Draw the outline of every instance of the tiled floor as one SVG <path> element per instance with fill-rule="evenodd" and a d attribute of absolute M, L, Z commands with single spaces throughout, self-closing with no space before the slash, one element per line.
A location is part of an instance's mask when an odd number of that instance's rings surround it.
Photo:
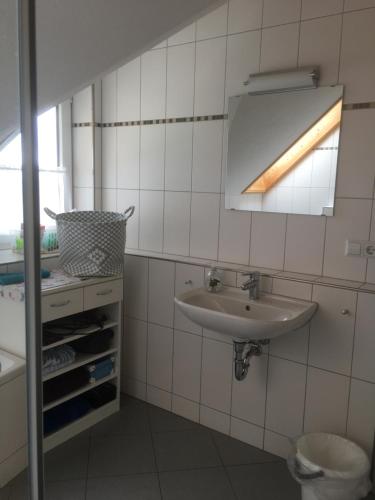
<path fill-rule="evenodd" d="M 120 412 L 83 434 L 53 450 L 45 456 L 47 500 L 238 500 L 300 500 L 300 489 L 290 476 L 284 461 L 272 455 L 215 432 L 135 399 L 125 398 Z M 22 474 L 6 488 L 0 491 L 0 500 L 27 500 L 26 475 Z"/>

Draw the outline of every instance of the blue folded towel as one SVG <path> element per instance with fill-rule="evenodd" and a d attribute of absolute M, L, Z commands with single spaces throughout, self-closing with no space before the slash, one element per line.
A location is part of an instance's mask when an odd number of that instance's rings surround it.
<path fill-rule="evenodd" d="M 19 284 L 24 282 L 25 281 L 25 277 L 23 272 L 19 272 L 21 273 L 10 273 L 0 274 L 0 285 L 4 286 L 6 285 Z M 44 279 L 49 277 L 50 276 L 50 272 L 49 271 L 45 269 L 41 269 L 41 278 Z"/>

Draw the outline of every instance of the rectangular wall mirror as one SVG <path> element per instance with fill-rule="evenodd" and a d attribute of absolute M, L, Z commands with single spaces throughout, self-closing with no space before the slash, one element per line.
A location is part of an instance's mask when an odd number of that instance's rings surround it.
<path fill-rule="evenodd" d="M 343 87 L 338 85 L 303 90 L 252 95 L 247 94 L 229 98 L 228 123 L 229 121 L 228 158 L 225 191 L 225 209 L 319 215 L 333 215 L 336 174 L 341 118 Z"/>

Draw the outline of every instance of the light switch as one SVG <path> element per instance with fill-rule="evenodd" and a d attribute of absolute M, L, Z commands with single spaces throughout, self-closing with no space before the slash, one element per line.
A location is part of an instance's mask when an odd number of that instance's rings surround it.
<path fill-rule="evenodd" d="M 346 256 L 361 256 L 361 250 L 362 250 L 360 241 L 354 241 L 346 240 L 345 253 Z"/>

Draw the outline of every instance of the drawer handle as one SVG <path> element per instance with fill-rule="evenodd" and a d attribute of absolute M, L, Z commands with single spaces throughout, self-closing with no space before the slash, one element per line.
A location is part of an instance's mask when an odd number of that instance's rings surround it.
<path fill-rule="evenodd" d="M 104 296 L 108 295 L 112 293 L 112 289 L 107 289 L 96 293 L 97 296 Z"/>
<path fill-rule="evenodd" d="M 63 307 L 67 305 L 72 301 L 68 300 L 62 302 L 50 304 L 50 307 L 54 308 Z"/>

